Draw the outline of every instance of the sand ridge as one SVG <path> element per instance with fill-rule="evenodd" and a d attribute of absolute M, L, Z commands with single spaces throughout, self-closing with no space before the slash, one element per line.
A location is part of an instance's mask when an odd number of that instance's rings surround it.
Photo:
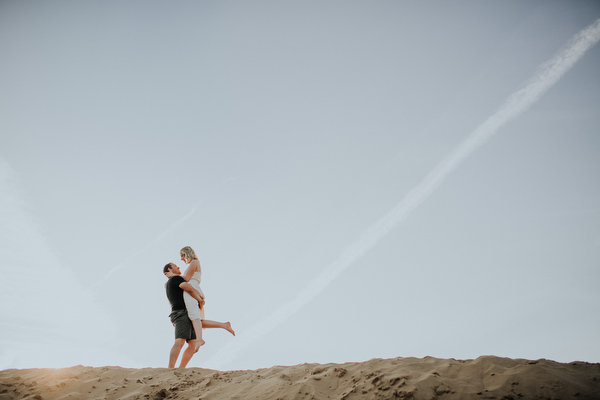
<path fill-rule="evenodd" d="M 0 400 L 19 399 L 52 400 L 83 399 L 127 399 L 131 400 L 178 399 L 258 399 L 262 400 L 295 399 L 582 399 L 600 399 L 600 365 L 582 362 L 560 363 L 548 360 L 527 360 L 484 356 L 473 360 L 440 359 L 431 357 L 419 358 L 374 359 L 366 362 L 337 364 L 304 364 L 293 366 L 276 366 L 259 370 L 218 371 L 198 368 L 180 369 L 154 368 L 132 369 L 117 367 L 89 367 L 79 366 L 62 369 L 33 369 L 0 371 Z"/>

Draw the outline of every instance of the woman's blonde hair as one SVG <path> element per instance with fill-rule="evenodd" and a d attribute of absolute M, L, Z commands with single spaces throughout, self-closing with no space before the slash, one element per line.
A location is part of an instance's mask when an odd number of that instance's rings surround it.
<path fill-rule="evenodd" d="M 183 255 L 184 258 L 187 263 L 190 263 L 193 259 L 197 260 L 198 259 L 193 249 L 189 246 L 185 246 L 180 250 L 180 254 Z"/>

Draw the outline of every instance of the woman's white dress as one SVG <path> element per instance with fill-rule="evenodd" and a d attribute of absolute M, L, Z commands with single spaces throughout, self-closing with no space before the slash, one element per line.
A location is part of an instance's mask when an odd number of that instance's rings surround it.
<path fill-rule="evenodd" d="M 191 296 L 188 292 L 184 291 L 184 300 L 188 314 L 190 320 L 194 320 L 199 318 L 204 320 L 204 307 L 199 307 L 198 301 Z M 203 297 L 205 296 L 200 288 L 201 272 L 196 271 L 192 276 L 188 283 L 193 287 L 200 292 Z"/>

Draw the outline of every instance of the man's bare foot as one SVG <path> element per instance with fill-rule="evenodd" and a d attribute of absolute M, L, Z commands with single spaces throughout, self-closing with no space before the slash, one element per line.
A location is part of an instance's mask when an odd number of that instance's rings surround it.
<path fill-rule="evenodd" d="M 224 322 L 224 329 L 225 329 L 230 332 L 234 337 L 235 335 L 235 333 L 231 326 L 230 322 L 226 322 L 225 324 Z"/>
<path fill-rule="evenodd" d="M 203 346 L 205 343 L 206 342 L 202 339 L 198 340 L 197 340 L 195 349 L 195 353 L 196 351 L 197 353 L 201 346 Z"/>

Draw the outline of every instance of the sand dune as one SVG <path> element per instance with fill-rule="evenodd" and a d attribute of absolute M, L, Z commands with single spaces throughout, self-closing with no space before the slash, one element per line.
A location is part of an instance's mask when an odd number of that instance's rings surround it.
<path fill-rule="evenodd" d="M 76 399 L 261 399 L 480 399 L 600 399 L 600 364 L 577 362 L 567 364 L 546 360 L 533 361 L 486 356 L 471 360 L 438 359 L 430 357 L 422 358 L 375 359 L 360 363 L 330 364 L 305 364 L 294 366 L 277 366 L 265 369 L 226 372 L 196 368 L 184 369 L 149 368 L 143 369 L 129 369 L 117 367 L 89 367 L 79 366 L 61 369 L 0 370 L 0 400 L 15 399 L 57 400 Z"/>

